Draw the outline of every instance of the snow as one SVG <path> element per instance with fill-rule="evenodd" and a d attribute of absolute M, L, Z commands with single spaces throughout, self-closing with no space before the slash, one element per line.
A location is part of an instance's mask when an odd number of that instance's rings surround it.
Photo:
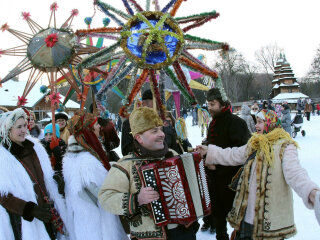
<path fill-rule="evenodd" d="M 283 78 L 278 78 L 278 80 L 291 79 L 297 79 L 294 77 L 281 77 Z"/>
<path fill-rule="evenodd" d="M 10 81 L 3 83 L 2 89 L 1 87 L 0 90 L 0 106 L 17 106 L 18 96 L 22 96 L 25 87 L 27 82 L 23 81 L 16 81 L 10 80 Z M 25 107 L 31 108 L 39 102 L 42 98 L 46 96 L 47 95 L 40 92 L 40 88 L 41 84 L 36 83 L 26 98 L 27 100 Z M 80 105 L 70 99 L 66 104 L 66 108 L 70 108 L 79 109 Z M 65 98 L 66 97 L 60 94 L 61 99 L 60 100 L 62 103 L 64 100 Z"/>
<path fill-rule="evenodd" d="M 296 82 L 292 84 L 286 84 L 282 83 L 281 82 L 280 87 L 284 87 L 297 86 L 301 86 Z"/>
<path fill-rule="evenodd" d="M 278 76 L 287 75 L 295 75 L 291 72 L 292 73 L 288 72 L 287 71 L 289 70 L 285 70 L 287 72 L 284 72 L 284 70 L 280 70 L 282 71 L 278 71 L 282 73 L 277 74 L 274 74 L 274 76 Z"/>
<path fill-rule="evenodd" d="M 301 97 L 302 98 L 308 98 L 308 96 L 302 93 L 298 92 L 293 92 L 295 93 L 281 93 L 274 97 L 272 100 L 280 100 L 284 101 L 282 100 L 294 99 L 296 100 Z"/>
<path fill-rule="evenodd" d="M 307 171 L 311 179 L 315 182 L 320 185 L 320 152 L 318 148 L 320 141 L 320 116 L 311 116 L 310 121 L 307 121 L 305 117 L 302 129 L 306 131 L 306 136 L 303 137 L 300 131 L 295 139 L 298 143 L 300 148 L 298 150 L 301 164 Z M 314 211 L 306 208 L 301 198 L 293 191 L 295 221 L 297 229 L 297 235 L 289 239 L 296 240 L 300 240 L 304 239 L 311 240 L 319 240 L 320 232 L 320 228 L 315 217 Z M 193 147 L 200 144 L 202 140 L 200 127 L 196 126 L 192 126 L 192 119 L 189 115 L 186 120 L 188 131 L 189 140 L 192 144 Z M 200 229 L 197 235 L 197 240 L 211 240 L 216 239 L 214 235 L 209 234 L 209 232 L 201 232 Z M 122 156 L 120 146 L 116 150 L 120 157 Z M 231 234 L 232 229 L 228 224 L 228 233 Z M 198 222 L 202 225 L 202 219 Z"/>

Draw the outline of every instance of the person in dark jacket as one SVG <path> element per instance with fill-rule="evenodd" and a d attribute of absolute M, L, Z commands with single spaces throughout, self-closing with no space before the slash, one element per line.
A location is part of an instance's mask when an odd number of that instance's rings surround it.
<path fill-rule="evenodd" d="M 121 145 L 121 149 L 123 156 L 125 156 L 129 154 L 131 152 L 133 152 L 133 137 L 131 133 L 130 122 L 129 124 L 129 119 L 127 119 L 123 121 L 122 126 Z M 142 95 L 142 105 L 146 107 L 153 108 L 153 95 L 151 90 L 149 89 L 145 91 L 144 91 Z"/>
<path fill-rule="evenodd" d="M 216 145 L 220 147 L 225 148 L 245 145 L 250 137 L 251 136 L 245 121 L 239 117 L 231 113 L 231 106 L 228 100 L 222 100 L 222 95 L 218 89 L 214 88 L 208 91 L 207 98 L 209 111 L 212 116 L 212 120 L 210 123 L 207 138 L 207 143 Z M 208 170 L 209 190 L 213 205 L 212 210 L 212 214 L 206 218 L 204 218 L 204 225 L 209 225 L 215 221 L 216 227 L 216 240 L 230 240 L 227 231 L 227 226 L 226 217 L 232 206 L 235 195 L 235 192 L 229 189 L 228 185 L 230 184 L 233 177 L 239 169 L 239 166 L 217 166 L 215 171 Z"/>
<path fill-rule="evenodd" d="M 114 161 L 119 161 L 119 157 L 117 154 L 113 149 L 117 148 L 120 144 L 120 140 L 117 134 L 117 132 L 113 123 L 111 119 L 98 118 L 98 122 L 101 127 L 100 130 L 100 135 L 102 138 L 103 145 L 105 149 L 108 156 L 109 161 L 115 162 Z"/>
<path fill-rule="evenodd" d="M 44 133 L 45 137 L 41 140 L 41 143 L 46 150 L 49 156 L 53 170 L 55 171 L 54 178 L 56 181 L 58 185 L 58 189 L 60 194 L 64 195 L 64 183 L 62 173 L 62 160 L 67 148 L 67 144 L 60 137 L 60 129 L 58 124 L 55 124 L 55 128 L 56 138 L 53 138 L 53 130 L 52 123 L 49 124 L 45 126 Z"/>
<path fill-rule="evenodd" d="M 312 110 L 311 99 L 308 99 L 306 102 L 304 109 L 304 112 L 308 121 L 310 121 L 310 117 Z"/>
<path fill-rule="evenodd" d="M 116 129 L 117 133 L 121 132 L 122 126 L 122 120 L 120 115 L 117 116 L 116 125 Z"/>
<path fill-rule="evenodd" d="M 283 104 L 282 107 L 282 112 L 281 110 L 282 115 L 281 120 L 281 124 L 285 131 L 289 133 L 291 136 L 291 121 L 290 108 L 287 104 Z"/>

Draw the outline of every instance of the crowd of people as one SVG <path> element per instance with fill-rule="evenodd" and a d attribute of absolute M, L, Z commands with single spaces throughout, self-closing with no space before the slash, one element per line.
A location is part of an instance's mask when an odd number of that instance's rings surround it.
<path fill-rule="evenodd" d="M 82 240 L 123 240 L 128 239 L 195 240 L 198 231 L 210 231 L 219 240 L 239 240 L 272 239 L 279 240 L 289 238 L 295 234 L 296 230 L 293 215 L 293 207 L 292 188 L 302 199 L 308 209 L 320 204 L 320 187 L 308 177 L 307 171 L 300 166 L 297 150 L 298 144 L 291 137 L 291 125 L 290 108 L 287 102 L 278 107 L 266 101 L 259 105 L 256 101 L 251 107 L 243 104 L 240 116 L 233 114 L 230 102 L 222 98 L 219 89 L 213 88 L 207 92 L 207 106 L 211 119 L 205 139 L 197 146 L 191 146 L 189 138 L 179 136 L 176 126 L 177 120 L 170 111 L 166 111 L 162 120 L 154 103 L 152 91 L 147 89 L 142 95 L 142 107 L 135 107 L 127 119 L 115 118 L 115 125 L 112 120 L 99 117 L 91 111 L 78 111 L 70 118 L 65 112 L 60 112 L 55 115 L 56 124 L 49 123 L 42 131 L 35 123 L 36 117 L 33 112 L 22 108 L 0 113 L 0 239 L 13 240 L 48 240 L 59 239 Z M 166 159 L 196 150 L 201 156 L 206 167 L 206 174 L 211 202 L 211 213 L 203 218 L 203 224 L 201 228 L 197 220 L 186 225 L 171 223 L 159 226 L 156 224 L 149 204 L 159 199 L 159 191 L 149 186 L 145 186 L 141 174 L 141 167 L 156 160 Z M 307 100 L 303 109 L 309 121 L 311 112 Z M 197 109 L 192 109 L 193 125 L 197 124 Z M 232 236 L 228 236 L 227 221 L 234 229 Z M 120 145 L 123 157 L 121 159 L 114 150 Z M 181 121 L 189 114 L 183 108 Z M 121 131 L 121 142 L 118 136 Z"/>

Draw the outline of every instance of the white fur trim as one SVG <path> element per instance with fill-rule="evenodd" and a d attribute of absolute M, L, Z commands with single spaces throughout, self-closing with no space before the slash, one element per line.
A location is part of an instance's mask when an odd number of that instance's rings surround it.
<path fill-rule="evenodd" d="M 33 184 L 28 174 L 19 161 L 6 149 L 2 146 L 0 146 L 0 195 L 6 195 L 11 192 L 14 196 L 27 201 L 37 203 L 37 197 L 34 191 Z M 34 143 L 34 149 L 39 159 L 42 169 L 45 183 L 47 191 L 51 200 L 53 200 L 58 211 L 64 223 L 66 223 L 65 210 L 65 205 L 64 201 L 58 192 L 56 184 L 53 179 L 53 173 L 47 153 L 37 139 L 28 136 L 27 139 Z M 35 218 L 32 222 L 26 221 L 22 217 L 22 240 L 45 240 L 50 239 L 42 222 Z M 14 240 L 9 217 L 5 209 L 0 205 L 0 222 L 1 220 L 0 240 Z"/>
<path fill-rule="evenodd" d="M 79 195 L 86 194 L 84 188 L 93 184 L 100 188 L 108 172 L 103 166 L 101 162 L 88 152 L 73 153 L 68 152 L 63 159 L 63 174 L 65 181 L 65 191 L 68 215 L 68 221 L 73 224 L 70 230 L 70 240 L 121 240 L 128 239 L 123 229 L 118 216 L 108 213 L 99 206 L 95 205 L 92 201 L 79 197 Z"/>
<path fill-rule="evenodd" d="M 85 150 L 82 146 L 78 144 L 78 143 L 73 135 L 71 135 L 68 140 L 68 152 L 74 152 L 81 151 Z"/>

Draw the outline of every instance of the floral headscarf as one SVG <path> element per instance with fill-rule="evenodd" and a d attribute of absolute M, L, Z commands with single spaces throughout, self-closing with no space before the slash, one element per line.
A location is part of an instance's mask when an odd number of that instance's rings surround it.
<path fill-rule="evenodd" d="M 268 165 L 272 165 L 274 161 L 273 145 L 280 140 L 284 140 L 289 144 L 294 144 L 297 148 L 298 145 L 282 127 L 281 129 L 281 122 L 277 115 L 274 111 L 270 110 L 262 109 L 256 116 L 265 121 L 264 129 L 263 134 L 254 133 L 248 142 L 248 151 L 249 155 L 255 151 L 257 151 L 257 156 L 260 156 L 263 161 L 267 161 Z"/>
<path fill-rule="evenodd" d="M 275 129 L 276 128 L 280 128 L 281 126 L 281 121 L 278 117 L 276 113 L 272 110 L 262 109 L 256 116 L 265 121 L 264 129 L 263 134 L 268 133 Z"/>
<path fill-rule="evenodd" d="M 98 120 L 96 116 L 90 113 L 87 113 L 83 111 L 78 111 L 68 122 L 68 128 L 70 132 L 75 138 L 78 144 L 88 151 L 103 163 L 104 167 L 108 170 L 110 169 L 110 165 L 106 154 L 102 147 L 101 143 L 95 134 L 93 126 Z"/>

